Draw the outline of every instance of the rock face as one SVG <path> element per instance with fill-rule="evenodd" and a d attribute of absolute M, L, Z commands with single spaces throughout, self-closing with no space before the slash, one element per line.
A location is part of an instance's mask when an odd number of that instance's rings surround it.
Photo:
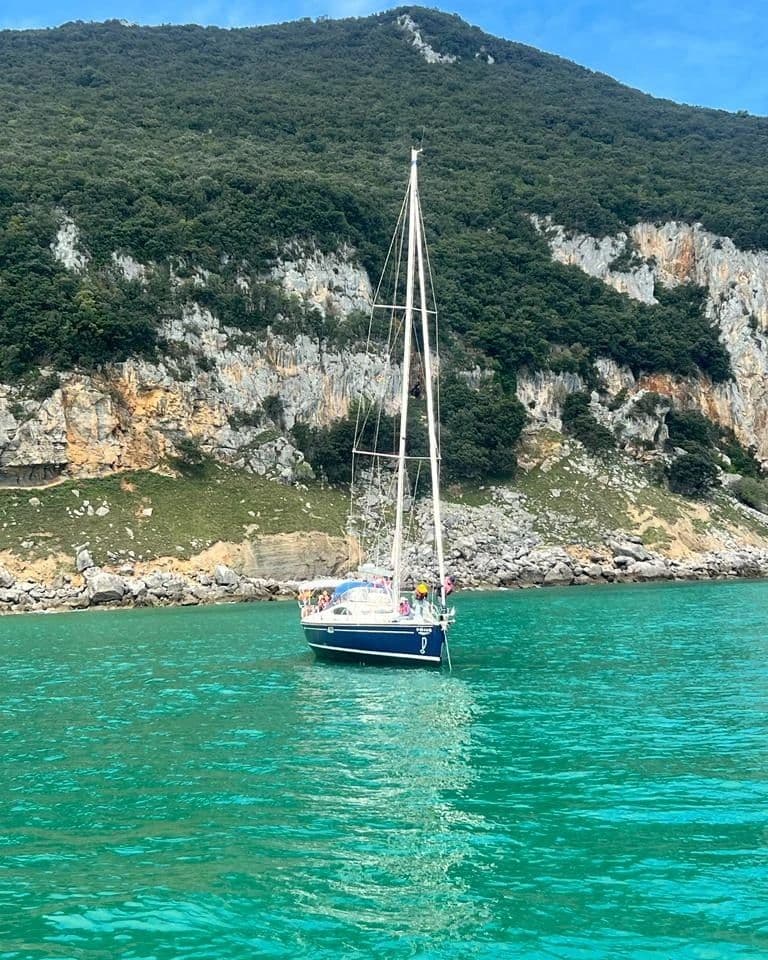
<path fill-rule="evenodd" d="M 178 316 L 163 319 L 160 334 L 170 345 L 167 357 L 157 363 L 138 358 L 109 366 L 98 376 L 63 372 L 58 389 L 42 402 L 28 399 L 15 387 L 0 385 L 0 483 L 40 483 L 60 475 L 94 476 L 120 469 L 145 469 L 174 454 L 178 437 L 195 436 L 204 452 L 230 464 L 288 481 L 310 474 L 302 454 L 284 436 L 296 421 L 320 426 L 347 414 L 351 403 L 362 395 L 396 396 L 401 372 L 386 359 L 346 347 L 343 351 L 304 335 L 289 339 L 267 332 L 259 336 L 226 326 L 217 316 L 193 302 L 187 302 Z M 355 311 L 368 311 L 371 299 L 370 280 L 347 246 L 334 255 L 290 247 L 272 270 L 271 279 L 309 306 L 342 320 Z M 65 217 L 52 247 L 56 257 L 71 271 L 84 272 L 90 262 L 74 222 Z M 143 282 L 154 268 L 115 252 L 112 264 L 127 279 Z M 205 285 L 209 274 L 193 270 L 194 284 Z"/>
<path fill-rule="evenodd" d="M 550 371 L 537 371 L 533 374 L 522 374 L 518 376 L 517 389 L 518 398 L 526 409 L 529 420 L 534 426 L 549 426 L 559 431 L 562 427 L 561 414 L 563 400 L 567 394 L 584 390 L 584 382 L 578 374 L 570 373 L 554 373 Z"/>
<path fill-rule="evenodd" d="M 41 483 L 59 476 L 94 476 L 120 469 L 146 469 L 175 454 L 178 438 L 192 435 L 205 453 L 230 464 L 290 482 L 311 474 L 301 452 L 284 436 L 296 422 L 322 426 L 347 413 L 351 403 L 363 394 L 396 397 L 401 373 L 384 358 L 322 344 L 308 336 L 282 337 L 269 331 L 258 336 L 228 326 L 218 317 L 191 300 L 182 306 L 179 316 L 163 320 L 161 334 L 171 346 L 163 361 L 132 360 L 106 368 L 99 377 L 63 372 L 59 387 L 44 401 L 28 399 L 15 387 L 0 384 L 0 483 Z M 768 465 L 768 252 L 746 253 L 697 225 L 640 223 L 628 233 L 601 239 L 568 233 L 545 219 L 532 218 L 548 240 L 554 259 L 580 268 L 627 295 L 653 304 L 656 284 L 697 283 L 707 290 L 707 311 L 729 353 L 735 380 L 713 385 L 707 378 L 682 378 L 661 374 L 638 377 L 605 358 L 597 360 L 597 369 L 612 398 L 624 389 L 627 397 L 613 410 L 593 396 L 593 415 L 620 435 L 623 446 L 638 451 L 661 448 L 666 438 L 663 410 L 638 415 L 634 405 L 643 390 L 665 395 L 730 427 L 746 447 L 754 446 L 761 461 Z M 370 306 L 372 284 L 348 246 L 331 254 L 293 244 L 284 250 L 267 277 L 308 306 L 341 320 Z M 518 394 L 535 426 L 559 427 L 562 402 L 567 393 L 586 388 L 580 376 L 543 371 L 518 378 Z M 75 222 L 63 214 L 51 249 L 63 265 L 77 274 L 89 270 L 90 259 Z M 127 279 L 144 283 L 156 267 L 114 251 L 111 266 Z M 426 44 L 410 15 L 399 16 L 399 27 L 430 62 L 446 62 Z M 186 282 L 203 288 L 211 277 L 207 271 L 186 264 Z M 614 269 L 615 259 L 631 250 L 627 268 Z M 253 280 L 243 274 L 236 281 L 245 290 Z M 184 286 L 171 265 L 178 290 Z"/>
<path fill-rule="evenodd" d="M 54 256 L 62 265 L 73 272 L 82 273 L 87 269 L 90 258 L 88 252 L 82 247 L 79 229 L 73 220 L 62 212 L 60 218 L 60 225 L 55 239 L 51 244 L 51 249 Z"/>
<path fill-rule="evenodd" d="M 671 222 L 661 226 L 640 222 L 629 233 L 602 239 L 569 233 L 545 220 L 534 217 L 534 223 L 547 237 L 554 260 L 578 267 L 624 293 L 646 303 L 654 303 L 655 284 L 671 286 L 681 283 L 696 283 L 707 291 L 706 309 L 730 357 L 734 380 L 715 385 L 707 378 L 681 378 L 663 374 L 645 376 L 636 381 L 630 371 L 615 368 L 609 373 L 615 385 L 620 384 L 629 390 L 648 389 L 675 398 L 681 405 L 697 408 L 707 416 L 732 429 L 744 446 L 755 446 L 759 460 L 768 465 L 768 252 L 742 252 L 727 238 L 718 237 L 696 225 Z M 611 263 L 630 246 L 636 261 L 627 271 L 612 270 Z M 608 368 L 611 361 L 601 361 Z"/>
<path fill-rule="evenodd" d="M 367 272 L 354 262 L 354 251 L 347 247 L 342 247 L 337 256 L 329 256 L 317 250 L 307 251 L 298 246 L 290 246 L 272 270 L 272 279 L 278 281 L 287 293 L 296 295 L 325 315 L 346 316 L 354 312 L 368 313 L 372 301 L 373 293 Z"/>
<path fill-rule="evenodd" d="M 427 63 L 438 64 L 448 64 L 455 63 L 458 57 L 448 54 L 442 54 L 436 51 L 423 38 L 418 24 L 407 14 L 403 14 L 397 17 L 397 26 L 410 37 L 410 43 L 420 53 Z M 493 62 L 492 57 L 489 62 Z"/>
<path fill-rule="evenodd" d="M 239 569 L 242 574 L 254 578 L 273 578 L 279 580 L 299 580 L 341 574 L 351 566 L 355 566 L 359 558 L 352 543 L 344 538 L 314 533 L 310 534 L 294 533 L 274 535 L 247 542 L 243 547 Z"/>

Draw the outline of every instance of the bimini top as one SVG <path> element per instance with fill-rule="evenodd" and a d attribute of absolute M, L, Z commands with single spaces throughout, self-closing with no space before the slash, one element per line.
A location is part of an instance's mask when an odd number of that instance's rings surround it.
<path fill-rule="evenodd" d="M 366 601 L 373 599 L 380 600 L 390 594 L 389 588 L 383 584 L 375 584 L 370 581 L 357 579 L 344 581 L 337 586 L 331 598 L 331 605 L 338 603 L 343 597 L 345 600 Z"/>

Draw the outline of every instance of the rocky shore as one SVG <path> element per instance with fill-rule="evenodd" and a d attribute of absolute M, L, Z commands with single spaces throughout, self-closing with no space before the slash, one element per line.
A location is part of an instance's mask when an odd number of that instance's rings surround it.
<path fill-rule="evenodd" d="M 59 574 L 49 582 L 15 578 L 7 569 L 0 567 L 0 613 L 17 612 L 47 612 L 85 609 L 92 607 L 141 607 L 174 605 L 187 606 L 218 603 L 270 600 L 295 597 L 298 591 L 297 582 L 281 583 L 274 580 L 241 576 L 228 566 L 218 565 L 209 573 L 201 571 L 192 576 L 161 570 L 138 577 L 127 564 L 115 572 L 93 564 L 87 551 L 82 551 L 77 558 L 78 573 Z"/>
<path fill-rule="evenodd" d="M 581 556 L 561 547 L 538 546 L 525 552 L 509 551 L 501 556 L 484 548 L 488 546 L 475 542 L 472 564 L 465 557 L 453 556 L 450 561 L 460 589 L 497 589 L 644 582 L 660 580 L 715 580 L 768 577 L 768 549 L 748 547 L 702 554 L 682 560 L 669 559 L 646 549 L 635 535 L 607 539 L 602 549 L 585 550 Z M 126 564 L 116 572 L 94 565 L 87 551 L 81 551 L 77 558 L 78 573 L 57 575 L 50 583 L 18 578 L 0 566 L 0 613 L 49 612 L 93 608 L 181 606 L 294 599 L 301 588 L 301 581 L 257 578 L 241 575 L 230 567 L 219 563 L 212 571 L 199 571 L 193 575 L 161 570 L 139 576 Z"/>

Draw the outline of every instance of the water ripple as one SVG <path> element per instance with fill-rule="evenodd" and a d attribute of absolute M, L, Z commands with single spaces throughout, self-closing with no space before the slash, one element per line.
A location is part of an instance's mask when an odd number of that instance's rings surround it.
<path fill-rule="evenodd" d="M 291 606 L 279 604 L 0 620 L 3 650 L 0 746 L 3 780 L 0 838 L 0 960 L 50 957 L 65 960 L 239 960 L 243 957 L 353 958 L 640 960 L 749 960 L 768 955 L 768 717 L 768 584 L 738 583 L 460 596 L 460 624 L 453 639 L 455 673 L 345 667 L 315 663 L 302 644 Z"/>

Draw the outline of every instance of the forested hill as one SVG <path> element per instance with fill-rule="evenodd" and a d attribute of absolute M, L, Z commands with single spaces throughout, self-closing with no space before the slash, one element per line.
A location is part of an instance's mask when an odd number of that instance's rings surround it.
<path fill-rule="evenodd" d="M 174 308 L 160 271 L 146 290 L 115 277 L 106 268 L 112 250 L 161 265 L 178 256 L 203 267 L 221 268 L 223 257 L 262 269 L 290 239 L 311 240 L 327 250 L 351 243 L 372 270 L 379 264 L 406 177 L 409 146 L 424 139 L 423 190 L 444 318 L 467 348 L 494 359 L 506 390 L 520 365 L 546 366 L 563 347 L 577 366 L 600 352 L 638 369 L 705 370 L 718 380 L 728 376 L 728 360 L 704 317 L 696 289 L 661 293 L 658 307 L 641 305 L 552 260 L 525 214 L 547 214 L 564 226 L 600 235 L 643 220 L 697 221 L 746 248 L 768 248 L 768 120 L 658 101 L 562 59 L 486 35 L 453 16 L 413 6 L 362 19 L 309 21 L 247 29 L 71 23 L 52 30 L 0 32 L 0 280 L 0 377 L 18 377 L 37 364 L 86 365 L 154 349 L 157 316 Z M 93 258 L 87 277 L 70 274 L 53 259 L 49 246 L 63 212 L 74 219 Z M 244 310 L 225 278 L 213 306 L 235 325 L 246 315 L 251 328 L 271 319 L 257 304 Z M 407 12 L 444 62 L 429 62 L 397 19 Z"/>

